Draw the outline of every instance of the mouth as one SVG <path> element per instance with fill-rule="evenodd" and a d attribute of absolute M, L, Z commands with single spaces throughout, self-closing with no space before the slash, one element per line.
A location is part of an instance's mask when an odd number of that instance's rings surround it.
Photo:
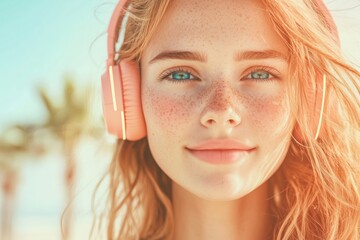
<path fill-rule="evenodd" d="M 192 149 L 187 148 L 187 149 L 193 156 L 201 161 L 213 164 L 231 164 L 242 161 L 243 159 L 255 151 L 255 148 L 247 150 L 235 149 L 204 149 L 200 150 Z"/>
<path fill-rule="evenodd" d="M 209 139 L 201 142 L 195 145 L 191 145 L 186 147 L 186 148 L 195 158 L 207 163 L 216 164 L 230 164 L 243 161 L 246 157 L 254 152 L 256 148 L 256 146 L 252 144 L 249 145 L 237 139 L 226 138 L 228 139 Z"/>

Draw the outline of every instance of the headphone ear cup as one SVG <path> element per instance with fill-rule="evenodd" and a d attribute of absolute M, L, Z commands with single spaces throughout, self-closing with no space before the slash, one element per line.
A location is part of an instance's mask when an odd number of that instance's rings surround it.
<path fill-rule="evenodd" d="M 146 127 L 142 109 L 141 99 L 140 74 L 139 68 L 137 62 L 122 60 L 119 65 L 110 66 L 102 76 L 102 95 L 103 113 L 106 127 L 108 132 L 116 136 L 121 139 L 135 141 L 140 139 L 146 136 Z"/>
<path fill-rule="evenodd" d="M 109 133 L 121 137 L 122 133 L 121 111 L 123 111 L 123 104 L 121 94 L 122 90 L 121 87 L 120 74 L 119 69 L 117 65 L 108 67 L 107 68 L 106 72 L 102 75 L 101 79 L 102 91 L 102 98 L 103 114 L 106 128 Z"/>
<path fill-rule="evenodd" d="M 127 139 L 133 141 L 138 140 L 146 136 L 146 126 L 144 118 L 141 100 L 141 85 L 140 72 L 138 63 L 134 61 L 130 61 L 122 60 L 120 63 L 120 70 L 123 89 L 123 97 L 125 117 L 125 123 Z"/>
<path fill-rule="evenodd" d="M 311 121 L 310 125 L 310 129 L 313 137 L 315 138 L 318 126 L 321 124 L 319 132 L 319 136 L 321 136 L 324 130 L 324 129 L 320 121 L 321 109 L 321 107 L 323 99 L 323 87 L 322 83 L 323 83 L 322 79 L 319 78 L 321 77 L 317 77 L 316 82 L 316 87 L 308 86 L 306 92 L 308 93 L 307 96 L 309 100 L 310 104 L 314 107 L 309 111 Z M 296 123 L 294 128 L 293 135 L 293 136 L 297 141 L 301 143 L 306 143 L 305 138 L 300 126 Z"/>

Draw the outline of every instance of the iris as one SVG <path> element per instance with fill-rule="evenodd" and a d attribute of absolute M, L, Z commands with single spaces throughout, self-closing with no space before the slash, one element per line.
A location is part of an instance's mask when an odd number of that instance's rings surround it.
<path fill-rule="evenodd" d="M 264 71 L 259 71 L 255 72 L 252 72 L 251 74 L 251 78 L 258 79 L 267 79 L 271 76 L 270 75 L 268 72 Z"/>
<path fill-rule="evenodd" d="M 186 72 L 175 72 L 171 74 L 173 79 L 177 80 L 181 80 L 190 79 L 191 74 Z"/>

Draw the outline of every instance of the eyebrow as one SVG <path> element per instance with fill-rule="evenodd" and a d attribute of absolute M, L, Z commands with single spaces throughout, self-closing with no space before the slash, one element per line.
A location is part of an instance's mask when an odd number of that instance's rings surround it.
<path fill-rule="evenodd" d="M 274 50 L 266 50 L 262 51 L 253 51 L 237 52 L 234 57 L 235 59 L 235 61 L 250 60 L 267 59 L 271 58 L 273 59 L 275 58 L 280 59 L 286 61 L 288 61 L 288 57 L 284 54 L 281 52 Z"/>
<path fill-rule="evenodd" d="M 170 60 L 175 60 L 173 59 L 182 60 L 187 60 L 205 62 L 207 61 L 207 56 L 203 53 L 199 52 L 181 51 L 164 51 L 159 54 L 149 61 L 149 65 L 159 61 Z M 262 51 L 252 51 L 238 52 L 234 54 L 234 61 L 253 60 L 266 59 L 273 58 L 277 58 L 285 61 L 289 61 L 286 55 L 278 51 L 274 50 L 266 50 Z"/>
<path fill-rule="evenodd" d="M 206 55 L 203 54 L 198 52 L 182 51 L 166 51 L 162 52 L 153 58 L 149 63 L 150 64 L 152 64 L 161 60 L 177 59 L 180 60 L 188 60 L 204 62 L 208 61 Z"/>

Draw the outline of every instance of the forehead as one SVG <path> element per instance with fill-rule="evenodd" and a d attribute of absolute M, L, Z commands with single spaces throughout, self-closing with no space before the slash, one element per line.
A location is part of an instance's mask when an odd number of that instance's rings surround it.
<path fill-rule="evenodd" d="M 240 50 L 243 48 L 254 50 L 275 49 L 285 52 L 284 44 L 276 32 L 263 5 L 260 0 L 172 0 L 163 18 L 149 44 L 149 52 L 155 54 L 164 49 L 198 50 L 201 48 L 206 51 L 213 50 L 224 51 L 224 49 Z"/>

